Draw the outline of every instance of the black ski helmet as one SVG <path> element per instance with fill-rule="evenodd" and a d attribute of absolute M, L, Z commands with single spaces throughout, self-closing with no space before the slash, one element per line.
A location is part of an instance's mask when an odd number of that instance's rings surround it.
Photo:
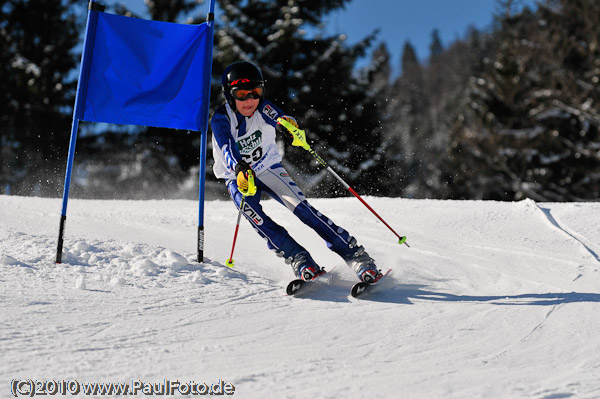
<path fill-rule="evenodd" d="M 227 101 L 234 110 L 236 109 L 234 100 L 231 95 L 232 88 L 237 88 L 252 89 L 264 84 L 263 76 L 259 68 L 247 61 L 240 61 L 231 64 L 226 68 L 222 76 L 222 83 L 223 93 Z"/>

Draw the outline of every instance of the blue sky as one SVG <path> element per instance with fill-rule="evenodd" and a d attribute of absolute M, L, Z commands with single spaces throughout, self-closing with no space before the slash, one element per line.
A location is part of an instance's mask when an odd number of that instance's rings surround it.
<path fill-rule="evenodd" d="M 497 0 L 379 0 L 352 0 L 344 10 L 333 13 L 327 18 L 328 29 L 332 33 L 347 33 L 349 43 L 354 43 L 372 32 L 376 28 L 381 29 L 377 40 L 386 42 L 392 55 L 392 65 L 396 71 L 399 66 L 402 49 L 407 39 L 415 48 L 418 56 L 422 61 L 428 57 L 432 31 L 438 28 L 444 48 L 458 39 L 464 38 L 469 26 L 474 26 L 480 30 L 491 26 L 493 15 L 497 10 Z M 520 4 L 532 6 L 535 4 L 535 0 L 522 0 Z"/>

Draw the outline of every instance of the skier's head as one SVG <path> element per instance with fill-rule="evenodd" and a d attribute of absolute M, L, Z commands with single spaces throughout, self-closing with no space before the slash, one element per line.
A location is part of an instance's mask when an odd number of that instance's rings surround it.
<path fill-rule="evenodd" d="M 252 63 L 244 61 L 240 61 L 227 66 L 222 76 L 222 86 L 224 95 L 227 101 L 233 109 L 243 114 L 242 110 L 236 106 L 236 99 L 238 103 L 244 102 L 249 99 L 261 100 L 264 94 L 264 80 L 261 71 Z"/>

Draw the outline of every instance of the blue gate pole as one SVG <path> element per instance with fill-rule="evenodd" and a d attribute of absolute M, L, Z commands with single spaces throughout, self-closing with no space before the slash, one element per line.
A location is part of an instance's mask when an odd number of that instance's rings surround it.
<path fill-rule="evenodd" d="M 214 35 L 214 16 L 215 0 L 211 0 L 210 5 L 209 12 L 207 16 L 208 32 L 207 39 L 209 42 L 206 48 L 205 63 L 204 90 L 203 97 L 205 106 L 204 115 L 204 125 L 201 132 L 200 155 L 199 178 L 199 213 L 198 224 L 197 247 L 197 261 L 202 263 L 204 258 L 204 212 L 205 190 L 206 160 L 207 147 L 208 125 L 210 102 L 210 95 L 212 68 L 212 58 Z"/>
<path fill-rule="evenodd" d="M 87 89 L 90 62 L 92 54 L 97 22 L 97 12 L 105 10 L 103 6 L 97 4 L 94 0 L 90 0 L 85 33 L 80 71 L 75 101 L 67 164 L 63 193 L 63 198 L 59 228 L 59 232 L 56 256 L 56 263 L 62 263 L 62 254 L 64 239 L 64 233 L 66 221 L 67 208 L 76 143 L 79 121 L 82 115 L 82 107 L 85 100 Z"/>

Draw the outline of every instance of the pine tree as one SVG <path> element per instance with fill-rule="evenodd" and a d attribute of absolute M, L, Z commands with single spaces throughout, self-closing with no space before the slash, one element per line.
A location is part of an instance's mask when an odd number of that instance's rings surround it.
<path fill-rule="evenodd" d="M 371 62 L 365 72 L 369 75 L 368 78 L 371 83 L 371 91 L 373 91 L 375 96 L 377 97 L 389 87 L 391 76 L 390 53 L 385 43 L 381 43 L 373 52 Z"/>
<path fill-rule="evenodd" d="M 381 187 L 381 193 L 387 196 L 401 193 L 405 185 L 405 181 L 402 177 L 401 174 L 404 169 L 404 159 L 400 156 L 396 150 L 396 142 L 391 134 L 386 134 L 384 127 L 396 121 L 393 115 L 393 106 L 396 94 L 392 81 L 390 60 L 391 58 L 386 43 L 382 43 L 373 51 L 370 63 L 363 72 L 367 74 L 367 79 L 371 82 L 370 87 L 370 93 L 376 101 L 376 104 L 380 118 L 379 121 L 382 127 L 382 149 L 378 155 L 382 159 L 385 166 L 376 177 Z"/>
<path fill-rule="evenodd" d="M 71 74 L 77 63 L 73 50 L 79 39 L 77 8 L 73 6 L 76 0 L 8 0 L 0 2 L 0 37 L 2 78 L 0 84 L 0 140 L 3 150 L 1 164 L 0 187 L 11 184 L 13 193 L 24 194 L 55 195 L 59 192 L 69 132 L 76 80 Z"/>
<path fill-rule="evenodd" d="M 216 33 L 216 47 L 214 72 L 218 77 L 228 63 L 241 60 L 253 62 L 261 68 L 266 80 L 266 97 L 298 119 L 302 128 L 306 129 L 308 140 L 314 142 L 315 150 L 330 162 L 351 185 L 364 192 L 375 193 L 378 188 L 377 171 L 381 169 L 382 142 L 376 101 L 370 93 L 369 73 L 354 72 L 356 60 L 364 56 L 374 37 L 370 36 L 352 46 L 346 45 L 344 36 L 330 36 L 319 30 L 319 25 L 326 14 L 343 6 L 348 0 L 332 0 L 315 2 L 311 0 L 279 0 L 266 2 L 258 0 L 221 0 L 220 5 L 223 12 Z M 331 195 L 332 178 L 318 171 L 310 155 L 301 149 L 290 146 L 291 140 L 287 144 L 285 159 L 289 169 L 298 168 L 305 175 L 318 177 L 302 184 L 305 190 L 322 195 Z M 320 182 L 320 186 L 314 185 L 315 181 Z M 308 30 L 317 31 L 309 35 Z"/>
<path fill-rule="evenodd" d="M 539 41 L 545 44 L 544 58 L 540 64 L 546 67 L 543 71 L 544 93 L 551 92 L 551 96 L 541 95 L 536 97 L 537 105 L 531 114 L 545 128 L 549 138 L 540 148 L 539 165 L 534 165 L 534 172 L 538 170 L 543 171 L 542 182 L 544 186 L 543 196 L 552 200 L 597 200 L 600 196 L 600 94 L 597 89 L 600 78 L 599 60 L 600 56 L 600 3 L 592 0 L 558 0 L 548 2 L 548 6 L 540 8 L 538 15 L 540 29 L 538 33 Z"/>
<path fill-rule="evenodd" d="M 438 53 L 432 53 L 427 67 L 424 72 L 426 89 L 425 94 L 428 101 L 428 110 L 423 122 L 424 126 L 422 130 L 426 135 L 427 139 L 421 150 L 426 154 L 423 163 L 425 167 L 419 191 L 429 197 L 440 198 L 453 198 L 454 169 L 451 164 L 452 152 L 452 131 L 465 123 L 464 110 L 466 102 L 468 85 L 473 69 L 470 63 L 470 51 L 468 43 L 462 40 L 458 40 Z M 436 38 L 432 37 L 432 49 L 436 48 Z"/>
<path fill-rule="evenodd" d="M 401 74 L 391 86 L 390 93 L 392 93 L 387 111 L 389 118 L 385 126 L 386 136 L 392 143 L 389 157 L 397 162 L 394 178 L 397 182 L 396 187 L 389 187 L 392 195 L 418 196 L 419 187 L 423 174 L 423 160 L 426 155 L 424 148 L 427 139 L 425 131 L 425 117 L 429 101 L 426 97 L 423 70 L 413 45 L 407 40 L 404 45 L 401 57 Z"/>
<path fill-rule="evenodd" d="M 430 51 L 430 57 L 432 61 L 439 57 L 442 54 L 443 50 L 443 46 L 439 34 L 439 30 L 435 28 L 432 32 L 431 37 L 431 43 L 429 47 Z"/>
<path fill-rule="evenodd" d="M 562 0 L 553 2 L 533 13 L 527 9 L 517 14 L 512 13 L 511 2 L 505 2 L 505 12 L 500 14 L 490 44 L 491 51 L 480 76 L 473 80 L 471 107 L 480 124 L 462 129 L 462 136 L 458 141 L 464 162 L 470 165 L 467 175 L 462 178 L 470 184 L 470 195 L 485 198 L 514 200 L 527 197 L 542 201 L 554 201 L 596 199 L 600 192 L 599 133 L 597 97 L 598 21 L 598 6 L 591 0 L 574 1 Z"/>
<path fill-rule="evenodd" d="M 494 41 L 489 44 L 492 48 L 490 56 L 484 63 L 482 74 L 473 80 L 471 95 L 471 106 L 480 122 L 479 128 L 472 126 L 466 128 L 461 139 L 464 159 L 471 157 L 468 180 L 472 196 L 491 199 L 517 199 L 526 196 L 539 200 L 544 198 L 537 193 L 539 189 L 534 180 L 526 177 L 529 162 L 532 154 L 528 138 L 541 132 L 536 123 L 529 115 L 532 105 L 529 100 L 538 87 L 536 68 L 539 56 L 531 56 L 538 52 L 534 44 L 522 39 L 529 36 L 529 29 L 536 23 L 530 13 L 513 14 L 513 1 L 502 2 L 503 7 L 497 15 L 497 27 L 493 37 Z"/>

